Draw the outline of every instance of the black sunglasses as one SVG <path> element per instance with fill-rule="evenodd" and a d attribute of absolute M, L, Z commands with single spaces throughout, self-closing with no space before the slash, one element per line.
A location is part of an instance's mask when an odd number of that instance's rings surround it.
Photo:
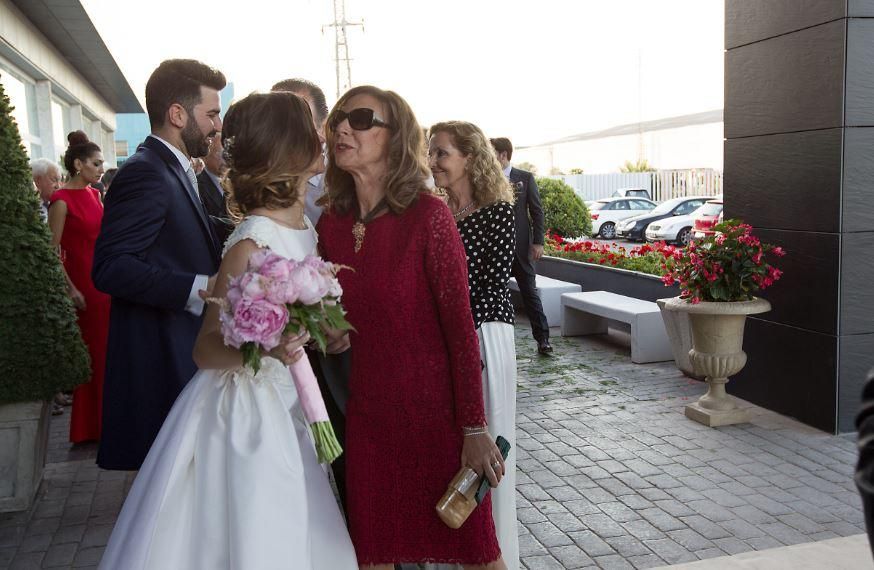
<path fill-rule="evenodd" d="M 357 108 L 347 112 L 340 110 L 336 111 L 331 123 L 331 128 L 334 129 L 347 118 L 350 126 L 354 130 L 363 131 L 368 130 L 376 126 L 390 129 L 390 125 L 382 120 L 377 118 L 373 109 L 367 108 Z"/>

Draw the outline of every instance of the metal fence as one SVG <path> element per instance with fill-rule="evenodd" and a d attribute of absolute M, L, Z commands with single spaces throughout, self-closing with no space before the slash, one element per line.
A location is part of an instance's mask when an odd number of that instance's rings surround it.
<path fill-rule="evenodd" d="M 649 190 L 654 201 L 659 202 L 678 197 L 703 195 L 714 196 L 722 193 L 723 183 L 723 176 L 721 172 L 711 169 L 688 169 L 686 170 L 661 170 L 653 172 L 636 173 L 589 174 L 549 176 L 549 178 L 562 180 L 574 189 L 579 196 L 585 200 L 595 200 L 612 196 L 615 191 L 624 188 L 643 188 Z"/>

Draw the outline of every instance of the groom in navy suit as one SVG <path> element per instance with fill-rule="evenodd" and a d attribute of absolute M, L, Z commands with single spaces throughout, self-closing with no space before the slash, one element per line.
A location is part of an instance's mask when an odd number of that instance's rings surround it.
<path fill-rule="evenodd" d="M 92 275 L 96 288 L 112 296 L 112 302 L 103 401 L 102 431 L 97 462 L 103 469 L 138 470 L 171 407 L 196 370 L 192 357 L 193 346 L 201 324 L 204 305 L 201 293 L 210 290 L 220 262 L 220 246 L 198 195 L 198 184 L 189 159 L 206 156 L 212 139 L 221 128 L 219 91 L 227 84 L 223 74 L 196 60 L 165 60 L 151 75 L 146 86 L 146 104 L 152 132 L 120 169 L 107 196 L 101 230 L 96 243 Z"/>

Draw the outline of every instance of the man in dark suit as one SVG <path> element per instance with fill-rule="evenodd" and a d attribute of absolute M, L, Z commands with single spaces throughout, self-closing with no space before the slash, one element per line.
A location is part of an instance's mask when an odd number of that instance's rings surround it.
<path fill-rule="evenodd" d="M 319 86 L 305 79 L 294 78 L 281 81 L 272 86 L 271 91 L 285 91 L 293 93 L 307 102 L 313 115 L 316 130 L 323 139 L 325 135 L 325 126 L 329 110 L 324 92 Z M 324 174 L 320 173 L 311 177 L 307 182 L 307 191 L 305 197 L 305 213 L 313 225 L 317 224 L 322 212 L 322 207 L 315 204 L 325 194 Z"/>
<path fill-rule="evenodd" d="M 221 183 L 228 170 L 223 154 L 223 148 L 219 132 L 214 138 L 207 155 L 204 160 L 205 167 L 197 176 L 199 196 L 208 214 L 214 230 L 222 247 L 227 239 L 233 231 L 235 227 L 227 208 L 227 199 Z"/>
<path fill-rule="evenodd" d="M 177 396 L 196 371 L 192 356 L 193 345 L 201 325 L 204 293 L 210 289 L 220 262 L 220 248 L 198 194 L 196 180 L 190 158 L 206 156 L 213 137 L 221 130 L 219 90 L 227 83 L 222 73 L 194 60 L 167 60 L 154 71 L 146 84 L 146 104 L 152 132 L 120 169 L 107 196 L 101 230 L 96 243 L 92 275 L 96 288 L 112 296 L 112 302 L 104 388 L 102 432 L 97 461 L 103 469 L 138 470 Z"/>
<path fill-rule="evenodd" d="M 513 150 L 512 144 L 508 138 L 495 138 L 490 140 L 504 171 L 515 191 L 515 220 L 516 242 L 515 255 L 512 267 L 513 276 L 517 281 L 525 310 L 530 322 L 533 336 L 537 343 L 539 354 L 551 354 L 553 349 L 549 342 L 549 328 L 536 284 L 536 273 L 533 264 L 542 257 L 544 240 L 544 218 L 538 188 L 532 173 L 512 167 L 511 162 Z"/>

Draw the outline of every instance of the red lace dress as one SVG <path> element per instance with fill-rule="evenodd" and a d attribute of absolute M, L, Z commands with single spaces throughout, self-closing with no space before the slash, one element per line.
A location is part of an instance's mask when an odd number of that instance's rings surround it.
<path fill-rule="evenodd" d="M 453 218 L 443 201 L 424 193 L 401 215 L 386 214 L 368 223 L 361 251 L 353 252 L 353 215 L 339 216 L 325 211 L 318 225 L 320 248 L 327 259 L 353 268 L 339 273 L 348 319 L 357 331 L 351 333 L 352 365 L 346 427 L 347 505 L 350 532 L 360 565 L 401 562 L 448 562 L 483 564 L 496 560 L 500 554 L 491 513 L 490 494 L 459 530 L 450 529 L 437 517 L 435 506 L 460 466 L 463 426 L 485 424 L 480 356 L 470 308 L 465 252 Z"/>
<path fill-rule="evenodd" d="M 92 375 L 90 381 L 75 388 L 70 428 L 70 441 L 75 443 L 99 440 L 101 431 L 102 399 L 110 309 L 110 297 L 96 289 L 91 278 L 91 272 L 95 244 L 100 228 L 103 212 L 103 207 L 97 190 L 89 186 L 84 189 L 60 189 L 52 195 L 51 202 L 63 201 L 66 205 L 67 213 L 60 242 L 64 266 L 72 282 L 85 298 L 86 307 L 84 311 L 77 311 L 79 327 L 91 358 Z"/>

